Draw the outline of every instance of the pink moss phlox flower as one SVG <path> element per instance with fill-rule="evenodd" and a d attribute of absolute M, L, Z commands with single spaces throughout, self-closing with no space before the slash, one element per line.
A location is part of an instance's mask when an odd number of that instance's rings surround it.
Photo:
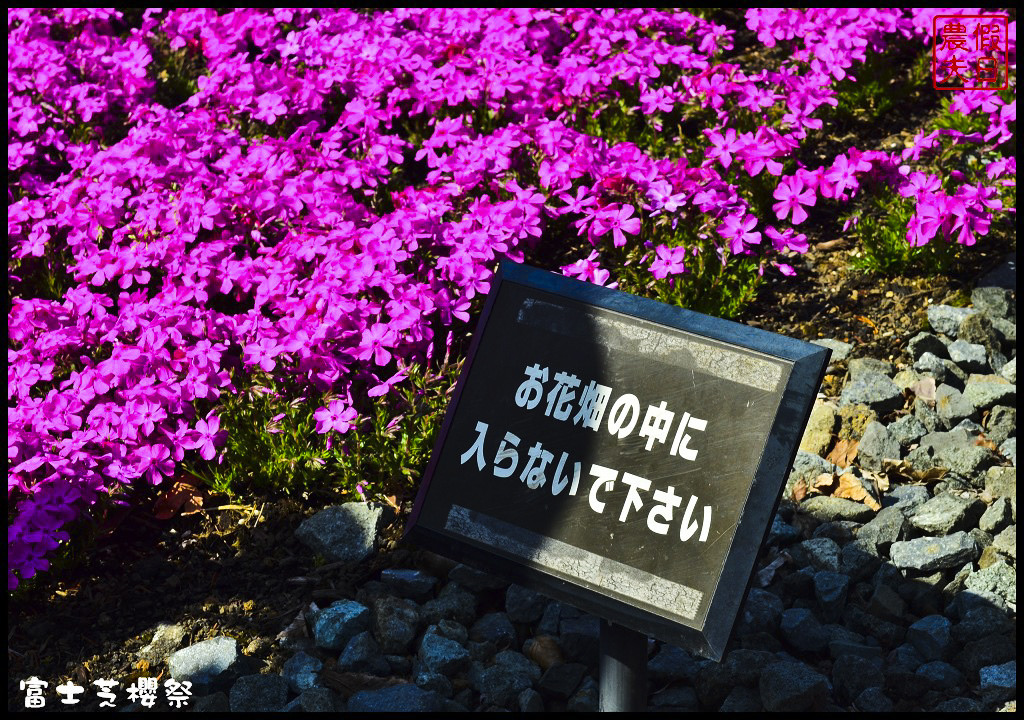
<path fill-rule="evenodd" d="M 791 212 L 791 223 L 800 224 L 809 217 L 803 206 L 814 206 L 818 197 L 812 189 L 804 187 L 798 176 L 788 176 L 781 181 L 774 192 L 775 199 L 779 201 L 772 206 L 778 220 L 784 220 Z"/>
<path fill-rule="evenodd" d="M 216 450 L 218 446 L 222 445 L 227 436 L 227 431 L 221 430 L 219 416 L 211 412 L 205 420 L 197 419 L 195 429 L 188 432 L 188 436 L 182 444 L 187 449 L 198 449 L 201 457 L 206 460 L 212 460 L 216 455 Z"/>
<path fill-rule="evenodd" d="M 761 233 L 753 230 L 757 223 L 756 216 L 742 213 L 738 213 L 727 216 L 724 222 L 715 229 L 721 236 L 729 241 L 729 249 L 732 254 L 741 254 L 750 252 L 747 246 L 751 244 L 759 244 L 761 240 Z"/>
<path fill-rule="evenodd" d="M 340 398 L 335 398 L 325 407 L 321 407 L 313 414 L 317 422 L 315 431 L 320 434 L 324 434 L 334 431 L 344 434 L 349 431 L 358 417 L 358 413 L 353 407 L 349 406 Z"/>
<path fill-rule="evenodd" d="M 594 219 L 593 228 L 595 235 L 603 235 L 611 231 L 613 238 L 614 247 L 623 247 L 627 241 L 625 233 L 635 235 L 639 233 L 641 228 L 641 221 L 639 217 L 632 217 L 635 209 L 631 204 L 625 203 L 620 206 L 615 204 L 608 205 L 596 212 Z"/>
<path fill-rule="evenodd" d="M 655 278 L 662 279 L 671 275 L 678 275 L 686 272 L 685 259 L 687 252 L 685 247 L 670 247 L 660 243 L 655 248 L 656 258 L 650 263 L 650 272 Z"/>
<path fill-rule="evenodd" d="M 610 278 L 610 271 L 600 267 L 600 259 L 598 251 L 593 250 L 587 258 L 579 260 L 568 265 L 564 265 L 560 268 L 563 275 L 570 277 L 575 277 L 585 281 L 604 286 L 607 285 Z"/>

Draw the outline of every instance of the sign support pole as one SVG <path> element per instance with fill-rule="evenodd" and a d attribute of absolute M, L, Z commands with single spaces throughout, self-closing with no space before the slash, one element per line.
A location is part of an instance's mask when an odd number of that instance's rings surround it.
<path fill-rule="evenodd" d="M 599 711 L 604 712 L 645 711 L 647 690 L 647 635 L 602 619 L 600 633 L 599 690 Z"/>

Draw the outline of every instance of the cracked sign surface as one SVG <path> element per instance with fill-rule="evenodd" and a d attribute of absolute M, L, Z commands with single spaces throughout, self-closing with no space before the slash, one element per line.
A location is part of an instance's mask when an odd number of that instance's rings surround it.
<path fill-rule="evenodd" d="M 702 628 L 776 415 L 792 364 L 774 357 L 516 283 L 503 282 L 495 298 L 432 472 L 433 490 L 419 499 L 416 524 L 571 584 L 693 628 Z"/>

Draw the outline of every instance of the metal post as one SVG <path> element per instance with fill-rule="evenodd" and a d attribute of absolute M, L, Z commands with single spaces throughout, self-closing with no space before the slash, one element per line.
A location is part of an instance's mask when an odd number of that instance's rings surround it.
<path fill-rule="evenodd" d="M 600 634 L 599 699 L 599 711 L 606 712 L 645 711 L 647 691 L 647 636 L 628 628 L 613 624 L 602 618 Z"/>

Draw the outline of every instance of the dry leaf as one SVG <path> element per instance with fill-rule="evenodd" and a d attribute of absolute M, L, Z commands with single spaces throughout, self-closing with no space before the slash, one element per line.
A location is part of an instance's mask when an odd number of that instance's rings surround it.
<path fill-rule="evenodd" d="M 169 490 L 162 494 L 156 501 L 153 508 L 153 516 L 158 519 L 165 520 L 172 518 L 177 514 L 186 515 L 195 513 L 201 510 L 203 503 L 201 492 L 193 485 L 183 482 L 175 481 Z"/>
<path fill-rule="evenodd" d="M 864 484 L 857 476 L 851 473 L 846 473 L 839 478 L 839 486 L 833 493 L 833 497 L 843 498 L 861 502 L 877 512 L 881 509 L 881 505 Z"/>
<path fill-rule="evenodd" d="M 357 692 L 365 690 L 374 690 L 392 686 L 409 684 L 408 680 L 392 677 L 380 677 L 364 673 L 346 672 L 340 672 L 332 668 L 324 668 L 320 673 L 320 677 L 326 686 L 342 694 L 346 699 Z"/>
<path fill-rule="evenodd" d="M 909 388 L 917 398 L 922 400 L 929 404 L 929 406 L 934 406 L 936 398 L 936 386 L 934 378 L 923 378 L 910 385 Z"/>
<path fill-rule="evenodd" d="M 975 441 L 975 445 L 986 448 L 994 452 L 998 452 L 998 448 L 996 444 L 987 438 L 984 434 L 980 434 Z"/>
<path fill-rule="evenodd" d="M 883 470 L 893 482 L 904 482 L 924 484 L 937 482 L 943 478 L 948 471 L 944 468 L 935 467 L 925 471 L 916 470 L 905 461 L 898 461 L 887 459 L 883 461 Z"/>
<path fill-rule="evenodd" d="M 526 641 L 523 649 L 526 656 L 544 670 L 554 665 L 564 662 L 564 658 L 560 647 L 556 639 L 549 635 L 540 635 Z"/>
<path fill-rule="evenodd" d="M 765 587 L 770 584 L 774 576 L 776 570 L 783 566 L 789 557 L 786 553 L 782 553 L 767 565 L 757 572 L 757 579 L 760 587 Z"/>
<path fill-rule="evenodd" d="M 811 488 L 814 492 L 822 494 L 831 494 L 835 487 L 837 476 L 833 473 L 822 473 L 812 481 Z"/>
<path fill-rule="evenodd" d="M 841 468 L 846 468 L 850 466 L 857 454 L 859 442 L 855 440 L 839 440 L 826 459 Z"/>
<path fill-rule="evenodd" d="M 801 478 L 795 483 L 791 494 L 793 502 L 799 504 L 806 497 L 808 490 L 805 480 Z"/>

